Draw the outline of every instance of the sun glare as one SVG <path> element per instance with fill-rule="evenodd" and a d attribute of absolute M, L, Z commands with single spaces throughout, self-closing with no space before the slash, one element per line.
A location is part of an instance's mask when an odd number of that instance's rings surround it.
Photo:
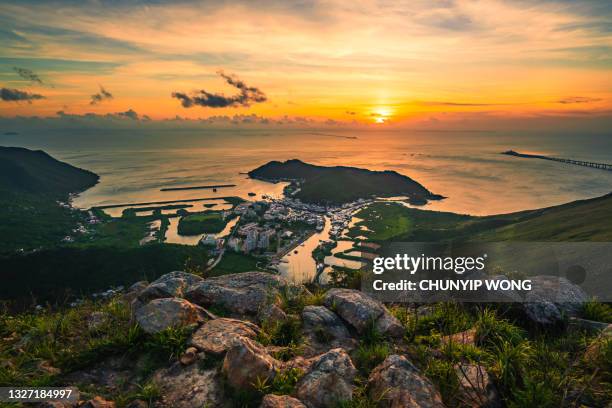
<path fill-rule="evenodd" d="M 392 114 L 391 109 L 387 107 L 378 107 L 372 111 L 371 116 L 376 124 L 382 124 L 386 123 L 391 116 Z"/>

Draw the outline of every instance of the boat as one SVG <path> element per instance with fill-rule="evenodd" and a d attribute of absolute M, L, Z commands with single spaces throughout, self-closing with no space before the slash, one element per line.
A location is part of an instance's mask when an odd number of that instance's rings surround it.
<path fill-rule="evenodd" d="M 248 196 L 252 197 L 257 195 L 255 194 L 257 193 L 250 192 L 249 191 Z"/>

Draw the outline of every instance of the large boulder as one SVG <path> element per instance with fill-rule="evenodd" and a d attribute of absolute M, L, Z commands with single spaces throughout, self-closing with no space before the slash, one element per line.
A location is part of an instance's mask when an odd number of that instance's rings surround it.
<path fill-rule="evenodd" d="M 294 285 L 281 276 L 265 272 L 245 272 L 236 274 L 229 274 L 204 280 L 191 286 L 185 296 L 188 300 L 205 307 L 211 305 L 222 308 L 234 314 L 241 315 L 247 314 L 255 315 L 266 305 L 278 302 L 279 293 L 284 290 L 291 296 L 307 290 L 301 286 Z"/>
<path fill-rule="evenodd" d="M 255 339 L 259 330 L 257 326 L 249 322 L 227 318 L 217 318 L 219 319 L 210 320 L 203 324 L 191 337 L 189 344 L 208 353 L 219 354 L 223 353 L 233 346 L 235 341 L 241 336 L 246 338 Z"/>
<path fill-rule="evenodd" d="M 353 393 L 353 381 L 356 374 L 356 370 L 350 358 L 344 349 L 333 349 L 322 355 L 314 362 L 310 371 L 300 380 L 296 386 L 296 396 L 310 408 L 319 408 L 336 407 L 340 402 L 351 400 Z"/>
<path fill-rule="evenodd" d="M 255 384 L 262 381 L 270 381 L 282 366 L 282 362 L 278 361 L 268 354 L 265 348 L 258 343 L 251 340 L 245 337 L 237 337 L 233 345 L 226 354 L 223 363 L 222 370 L 227 379 L 228 383 L 235 389 L 242 390 L 253 389 Z"/>
<path fill-rule="evenodd" d="M 333 310 L 343 319 L 356 329 L 358 333 L 363 334 L 372 324 L 381 334 L 393 337 L 401 338 L 404 333 L 404 328 L 397 318 L 392 315 L 382 303 L 372 298 L 366 294 L 357 290 L 347 289 L 332 289 L 326 293 L 324 300 L 324 305 Z"/>
<path fill-rule="evenodd" d="M 377 401 L 380 407 L 397 408 L 403 407 L 420 408 L 443 408 L 444 406 L 440 395 L 430 380 L 423 376 L 415 366 L 408 360 L 404 357 L 399 355 L 390 355 L 381 364 L 374 368 L 370 374 L 368 381 L 368 393 L 371 398 Z"/>
<path fill-rule="evenodd" d="M 184 297 L 185 293 L 189 287 L 203 280 L 202 278 L 196 275 L 179 271 L 174 271 L 162 276 L 144 288 L 140 290 L 137 298 L 143 305 L 154 299 L 173 297 Z"/>
<path fill-rule="evenodd" d="M 502 403 L 501 398 L 493 381 L 484 367 L 478 365 L 468 364 L 458 364 L 455 368 L 459 380 L 460 390 L 458 397 L 461 403 L 461 406 L 473 408 L 502 408 Z"/>
<path fill-rule="evenodd" d="M 356 347 L 357 341 L 351 337 L 350 333 L 343 321 L 339 317 L 324 306 L 306 306 L 302 312 L 303 329 L 308 345 L 307 350 L 307 354 L 312 355 L 318 354 L 333 348 L 343 348 L 349 351 Z"/>
<path fill-rule="evenodd" d="M 163 298 L 153 300 L 147 304 L 135 310 L 134 315 L 135 319 L 144 331 L 150 334 L 159 332 L 171 327 L 178 327 L 193 324 L 202 323 L 206 318 L 206 310 L 183 299 L 175 298 Z"/>
<path fill-rule="evenodd" d="M 183 408 L 202 407 L 208 407 L 212 408 L 225 406 L 223 404 L 222 381 L 217 369 L 201 370 L 196 363 L 185 367 L 179 363 L 176 363 L 169 368 L 158 370 L 153 376 L 153 381 L 160 389 L 162 397 L 157 405 L 165 407 Z"/>
<path fill-rule="evenodd" d="M 287 395 L 281 395 L 267 394 L 263 399 L 260 408 L 308 408 L 302 402 L 297 399 Z"/>
<path fill-rule="evenodd" d="M 522 306 L 527 316 L 536 323 L 545 324 L 554 324 L 560 321 L 566 316 L 575 316 L 579 311 L 583 304 L 588 301 L 588 295 L 578 285 L 574 284 L 564 277 L 543 275 L 530 278 L 532 282 L 532 289 L 525 296 L 525 302 Z"/>

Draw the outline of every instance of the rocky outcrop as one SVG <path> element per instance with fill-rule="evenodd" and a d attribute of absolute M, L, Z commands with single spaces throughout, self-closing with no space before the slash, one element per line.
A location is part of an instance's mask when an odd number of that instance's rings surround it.
<path fill-rule="evenodd" d="M 206 318 L 206 311 L 200 307 L 180 298 L 163 298 L 153 300 L 147 304 L 135 310 L 134 315 L 135 319 L 144 331 L 150 334 L 156 333 L 171 327 L 176 327 L 203 322 Z"/>
<path fill-rule="evenodd" d="M 96 396 L 96 397 L 88 401 L 81 405 L 79 406 L 82 408 L 115 408 L 116 406 L 115 402 L 111 401 L 109 401 L 99 396 Z"/>
<path fill-rule="evenodd" d="M 162 276 L 150 284 L 139 292 L 138 299 L 143 305 L 154 299 L 174 297 L 184 297 L 185 293 L 189 287 L 203 280 L 201 277 L 188 273 L 180 271 L 174 271 Z"/>
<path fill-rule="evenodd" d="M 302 316 L 304 335 L 306 339 L 308 355 L 313 355 L 321 353 L 331 348 L 342 348 L 349 351 L 355 348 L 357 344 L 356 340 L 352 338 L 345 324 L 339 317 L 324 306 L 306 306 L 302 312 Z"/>
<path fill-rule="evenodd" d="M 268 381 L 272 379 L 278 370 L 282 367 L 282 363 L 269 355 L 263 346 L 245 337 L 238 337 L 225 356 L 223 363 L 222 370 L 229 384 L 234 388 L 240 390 L 244 390 L 253 389 L 254 384 L 263 381 Z"/>
<path fill-rule="evenodd" d="M 287 320 L 288 316 L 278 305 L 274 304 L 268 304 L 263 307 L 258 313 L 258 320 L 261 322 L 265 322 L 270 324 L 274 324 L 281 323 Z"/>
<path fill-rule="evenodd" d="M 352 399 L 353 391 L 353 382 L 356 372 L 354 365 L 345 350 L 339 348 L 333 349 L 322 355 L 313 363 L 311 369 L 298 383 L 296 387 L 296 396 L 310 408 L 322 408 L 335 407 L 342 401 L 347 401 Z"/>
<path fill-rule="evenodd" d="M 189 365 L 194 363 L 198 358 L 198 350 L 194 347 L 188 347 L 185 351 L 180 357 L 179 360 L 181 364 L 185 365 Z"/>
<path fill-rule="evenodd" d="M 456 333 L 451 335 L 441 337 L 441 342 L 444 344 L 448 344 L 453 343 L 451 344 L 471 345 L 475 345 L 476 341 L 476 336 L 477 332 L 475 328 L 473 328 L 468 330 Z"/>
<path fill-rule="evenodd" d="M 267 394 L 263 399 L 260 408 L 308 408 L 302 402 L 297 399 L 290 396 L 285 395 L 281 395 Z"/>
<path fill-rule="evenodd" d="M 205 352 L 216 354 L 220 354 L 225 352 L 234 345 L 234 342 L 240 337 L 255 339 L 259 330 L 257 326 L 249 322 L 227 318 L 217 318 L 219 319 L 210 320 L 203 324 L 198 330 L 194 332 L 189 342 L 189 344 Z"/>
<path fill-rule="evenodd" d="M 460 384 L 460 390 L 458 398 L 461 402 L 462 406 L 474 408 L 500 408 L 503 406 L 498 391 L 491 378 L 484 367 L 478 365 L 466 364 L 460 364 L 455 368 Z"/>
<path fill-rule="evenodd" d="M 544 325 L 552 325 L 561 322 L 565 316 L 574 316 L 588 299 L 587 295 L 579 286 L 574 284 L 564 277 L 550 276 L 541 275 L 530 278 L 532 281 L 532 290 L 527 293 L 525 297 L 525 302 L 520 305 L 527 316 L 536 323 Z"/>
<path fill-rule="evenodd" d="M 267 305 L 278 301 L 280 290 L 296 295 L 306 290 L 301 286 L 293 285 L 283 277 L 264 272 L 246 272 L 237 274 L 232 274 L 206 279 L 191 286 L 185 296 L 188 300 L 205 307 L 211 305 L 223 308 L 231 313 L 239 315 L 255 315 Z"/>
<path fill-rule="evenodd" d="M 390 355 L 378 366 L 374 368 L 370 374 L 368 381 L 368 391 L 369 395 L 373 400 L 378 401 L 379 407 L 398 408 L 402 407 L 425 408 L 444 408 L 440 395 L 430 380 L 421 375 L 418 369 L 409 361 L 405 357 L 397 355 Z"/>
<path fill-rule="evenodd" d="M 404 329 L 400 322 L 387 309 L 383 304 L 360 291 L 349 289 L 331 289 L 326 294 L 324 300 L 324 305 L 334 311 L 361 334 L 365 332 L 372 324 L 381 334 L 398 338 L 402 337 L 404 333 Z"/>
<path fill-rule="evenodd" d="M 153 380 L 160 389 L 162 396 L 161 400 L 155 405 L 162 407 L 184 408 L 203 407 L 207 407 L 214 408 L 223 406 L 222 382 L 217 369 L 201 370 L 196 363 L 185 367 L 177 363 L 168 368 L 157 371 L 153 376 Z"/>

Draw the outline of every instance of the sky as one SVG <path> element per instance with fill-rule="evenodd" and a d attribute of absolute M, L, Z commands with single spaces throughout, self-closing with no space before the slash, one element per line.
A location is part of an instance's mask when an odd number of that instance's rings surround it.
<path fill-rule="evenodd" d="M 594 131 L 610 128 L 612 113 L 612 2 L 601 0 L 456 0 L 366 1 L 348 2 L 340 0 L 179 1 L 27 1 L 4 0 L 0 5 L 0 113 L 3 123 L 35 116 L 55 121 L 150 122 L 218 123 L 308 126 L 312 125 L 390 127 L 502 128 L 516 125 L 564 128 L 568 123 Z"/>

